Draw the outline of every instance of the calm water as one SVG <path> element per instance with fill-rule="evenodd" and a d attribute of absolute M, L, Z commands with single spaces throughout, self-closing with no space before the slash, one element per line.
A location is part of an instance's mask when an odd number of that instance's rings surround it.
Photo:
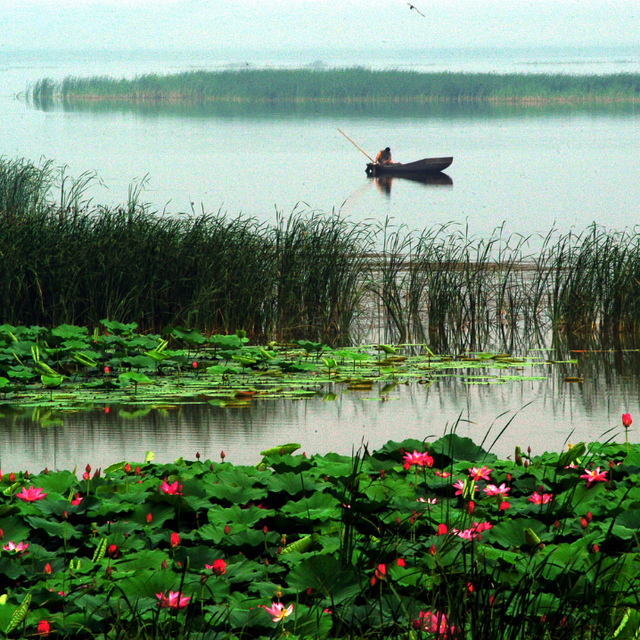
<path fill-rule="evenodd" d="M 118 204 L 126 200 L 130 183 L 144 181 L 143 200 L 171 214 L 201 209 L 274 221 L 276 211 L 340 209 L 354 221 L 381 221 L 390 216 L 416 230 L 452 221 L 468 227 L 472 235 L 485 237 L 504 222 L 508 232 L 536 236 L 555 228 L 583 230 L 592 221 L 614 230 L 635 226 L 640 208 L 640 108 L 523 110 L 453 106 L 391 113 L 370 110 L 302 112 L 284 108 L 252 112 L 191 107 L 38 111 L 15 97 L 31 82 L 44 77 L 103 74 L 117 77 L 200 68 L 218 68 L 248 60 L 253 66 L 282 65 L 284 60 L 204 54 L 198 58 L 164 54 L 98 55 L 9 52 L 0 52 L 0 154 L 7 157 L 50 158 L 76 176 L 90 169 L 98 175 L 88 195 L 97 203 Z M 31 416 L 6 417 L 0 447 L 1 468 L 68 468 L 88 462 L 97 467 L 125 458 L 140 460 L 148 448 L 163 460 L 200 453 L 214 458 L 223 448 L 233 462 L 253 462 L 261 448 L 296 440 L 309 452 L 333 450 L 348 453 L 364 439 L 376 447 L 387 440 L 438 434 L 461 418 L 458 431 L 480 441 L 493 421 L 497 431 L 521 410 L 497 445 L 497 452 L 506 456 L 517 443 L 539 450 L 560 448 L 574 428 L 573 440 L 595 438 L 620 423 L 620 414 L 639 407 L 635 357 L 627 354 L 601 368 L 582 362 L 565 375 L 586 375 L 584 384 L 568 385 L 555 373 L 546 381 L 471 388 L 453 379 L 424 388 L 417 386 L 399 387 L 385 403 L 374 394 L 343 394 L 333 403 L 315 399 L 286 404 L 270 403 L 240 411 L 186 407 L 132 421 L 122 419 L 117 409 L 60 417 L 44 430 Z M 517 52 L 495 55 L 461 52 L 422 52 L 414 68 L 437 70 L 590 73 L 640 72 L 640 51 L 619 52 Z M 427 156 L 454 155 L 447 180 L 433 185 L 394 179 L 389 192 L 364 176 L 366 158 L 337 131 L 339 127 L 372 156 L 383 146 L 391 146 L 396 160 L 408 161 Z M 299 66 L 320 59 L 336 67 L 363 63 L 354 53 L 331 56 L 310 55 L 286 62 Z M 402 60 L 366 58 L 369 67 L 404 67 Z"/>

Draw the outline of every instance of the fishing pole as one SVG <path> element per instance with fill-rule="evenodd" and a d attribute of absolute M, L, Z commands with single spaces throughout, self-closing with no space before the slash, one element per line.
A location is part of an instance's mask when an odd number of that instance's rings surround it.
<path fill-rule="evenodd" d="M 344 136 L 360 151 L 373 163 L 375 163 L 375 160 L 370 156 L 362 149 L 348 136 L 342 131 L 341 131 L 339 127 L 337 130 Z"/>

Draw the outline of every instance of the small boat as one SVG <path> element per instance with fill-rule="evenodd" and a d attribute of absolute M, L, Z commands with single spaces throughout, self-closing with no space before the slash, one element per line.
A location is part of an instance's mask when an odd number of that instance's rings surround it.
<path fill-rule="evenodd" d="M 452 164 L 454 157 L 442 157 L 438 158 L 426 158 L 408 163 L 391 163 L 385 164 L 367 163 L 366 172 L 368 176 L 392 175 L 419 174 L 427 174 L 441 172 Z"/>

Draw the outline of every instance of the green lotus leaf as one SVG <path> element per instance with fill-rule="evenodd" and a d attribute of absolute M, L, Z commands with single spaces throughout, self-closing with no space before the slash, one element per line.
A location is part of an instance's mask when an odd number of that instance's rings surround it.
<path fill-rule="evenodd" d="M 305 591 L 309 588 L 316 590 L 326 598 L 336 604 L 355 597 L 361 592 L 358 577 L 350 566 L 343 567 L 339 560 L 326 554 L 319 554 L 309 558 L 305 559 L 291 569 L 288 578 L 289 586 L 301 592 Z"/>
<path fill-rule="evenodd" d="M 300 473 L 279 473 L 267 479 L 267 486 L 270 491 L 276 493 L 281 492 L 285 492 L 292 496 L 300 495 L 305 492 L 312 492 L 317 488 L 318 484 L 313 479 L 307 478 L 305 479 Z"/>
<path fill-rule="evenodd" d="M 21 541 L 28 541 L 30 536 L 30 527 L 19 517 L 12 517 L 8 518 L 0 518 L 0 528 L 4 533 L 2 541 L 4 544 L 8 541 L 14 541 L 16 544 Z"/>
<path fill-rule="evenodd" d="M 320 520 L 331 520 L 340 519 L 341 508 L 341 504 L 333 495 L 315 492 L 308 498 L 302 498 L 294 502 L 288 502 L 280 509 L 280 513 L 291 517 L 299 521 Z"/>
<path fill-rule="evenodd" d="M 490 534 L 491 541 L 506 548 L 513 547 L 520 548 L 528 542 L 525 534 L 525 530 L 529 529 L 543 541 L 550 537 L 545 526 L 540 520 L 520 518 L 503 522 L 496 524 L 487 532 L 483 532 L 483 540 L 486 534 Z"/>

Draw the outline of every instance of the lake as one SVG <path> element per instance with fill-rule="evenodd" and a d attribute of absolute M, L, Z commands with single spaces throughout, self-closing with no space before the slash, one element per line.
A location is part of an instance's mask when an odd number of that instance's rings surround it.
<path fill-rule="evenodd" d="M 351 220 L 382 222 L 388 217 L 415 230 L 451 222 L 468 228 L 471 235 L 485 237 L 503 223 L 507 232 L 529 237 L 532 252 L 549 229 L 583 231 L 592 221 L 611 230 L 635 226 L 640 205 L 640 105 L 526 108 L 449 105 L 400 109 L 305 109 L 281 107 L 254 110 L 189 106 L 37 110 L 17 97 L 29 83 L 47 76 L 57 81 L 68 75 L 110 75 L 115 77 L 198 68 L 220 68 L 243 61 L 210 53 L 198 57 L 139 52 L 130 55 L 1 51 L 0 56 L 0 153 L 9 158 L 51 159 L 75 177 L 92 170 L 97 176 L 87 194 L 95 203 L 118 204 L 125 201 L 131 184 L 144 184 L 141 200 L 168 214 L 220 211 L 274 222 L 277 211 L 340 211 Z M 494 450 L 508 456 L 516 443 L 538 451 L 560 448 L 574 429 L 573 440 L 596 438 L 610 428 L 620 428 L 620 415 L 639 407 L 636 352 L 622 352 L 617 357 L 585 355 L 561 374 L 584 376 L 585 383 L 568 385 L 556 371 L 542 381 L 469 387 L 452 378 L 425 389 L 415 385 L 401 386 L 383 403 L 377 394 L 340 394 L 334 403 L 320 399 L 258 405 L 246 410 L 193 407 L 151 412 L 144 418 L 125 420 L 117 409 L 58 417 L 45 429 L 39 416 L 6 417 L 0 455 L 2 470 L 49 467 L 68 468 L 89 462 L 96 468 L 124 458 L 140 461 L 148 448 L 162 460 L 199 453 L 214 459 L 223 448 L 232 462 L 254 462 L 260 449 L 290 441 L 300 442 L 307 453 L 334 450 L 347 454 L 364 439 L 376 447 L 389 439 L 438 435 L 461 419 L 458 432 L 480 441 L 492 423 L 498 431 L 519 411 Z M 489 56 L 464 52 L 425 52 L 413 68 L 437 70 L 591 73 L 640 72 L 640 54 L 636 51 L 620 52 L 522 52 Z M 339 127 L 371 156 L 388 144 L 399 162 L 429 156 L 454 155 L 447 180 L 427 184 L 395 179 L 389 191 L 364 175 L 366 157 L 338 132 Z M 317 58 L 286 60 L 255 58 L 249 63 L 256 66 L 305 65 Z M 352 52 L 325 61 L 331 66 L 353 66 L 363 62 Z M 401 68 L 402 60 L 376 58 L 368 66 Z M 556 356 L 569 357 L 567 348 Z"/>

